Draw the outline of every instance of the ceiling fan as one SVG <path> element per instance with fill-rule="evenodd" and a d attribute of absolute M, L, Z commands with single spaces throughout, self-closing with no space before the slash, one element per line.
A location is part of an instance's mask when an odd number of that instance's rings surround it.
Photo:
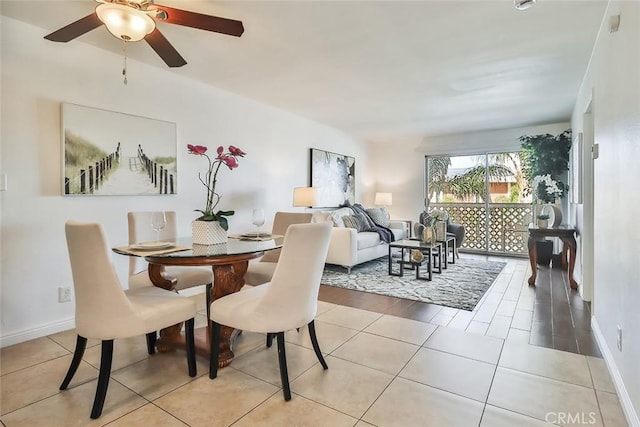
<path fill-rule="evenodd" d="M 95 12 L 47 35 L 45 39 L 57 42 L 68 42 L 104 24 L 112 35 L 126 42 L 145 40 L 169 67 L 181 67 L 187 63 L 184 59 L 163 35 L 156 26 L 156 22 L 163 22 L 195 28 L 240 37 L 245 30 L 241 21 L 197 13 L 156 4 L 151 0 L 96 0 L 99 4 L 96 8 Z"/>

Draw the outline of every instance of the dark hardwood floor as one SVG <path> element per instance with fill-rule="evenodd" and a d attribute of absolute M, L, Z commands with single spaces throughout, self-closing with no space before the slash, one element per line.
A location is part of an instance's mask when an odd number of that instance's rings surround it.
<path fill-rule="evenodd" d="M 460 256 L 508 261 L 505 274 L 512 275 L 501 281 L 504 285 L 508 280 L 508 285 L 500 286 L 494 284 L 472 312 L 415 301 L 329 286 L 321 284 L 319 300 L 327 302 L 460 329 L 507 339 L 520 339 L 535 345 L 591 356 L 602 357 L 591 328 L 590 304 L 583 301 L 577 291 L 570 289 L 566 271 L 539 265 L 536 287 L 528 287 L 526 280 L 530 274 L 527 260 L 520 258 L 492 257 L 464 254 Z"/>

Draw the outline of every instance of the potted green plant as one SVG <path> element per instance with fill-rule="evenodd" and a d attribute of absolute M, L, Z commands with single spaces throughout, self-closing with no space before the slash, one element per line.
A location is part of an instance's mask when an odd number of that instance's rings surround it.
<path fill-rule="evenodd" d="M 520 137 L 522 153 L 521 157 L 523 165 L 522 170 L 524 176 L 530 184 L 525 190 L 525 194 L 533 194 L 536 199 L 544 203 L 554 203 L 556 199 L 561 199 L 566 195 L 569 187 L 560 178 L 569 168 L 569 156 L 571 145 L 571 130 L 566 130 L 558 135 L 544 134 Z"/>
<path fill-rule="evenodd" d="M 547 228 L 548 226 L 548 221 L 550 217 L 550 215 L 546 214 L 538 214 L 537 217 L 537 223 L 539 228 Z"/>

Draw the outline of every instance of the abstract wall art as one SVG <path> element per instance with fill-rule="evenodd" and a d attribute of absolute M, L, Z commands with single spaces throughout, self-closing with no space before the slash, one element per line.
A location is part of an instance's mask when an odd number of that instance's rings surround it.
<path fill-rule="evenodd" d="M 344 205 L 348 202 L 352 204 L 355 203 L 355 158 L 349 156 L 311 148 L 310 159 L 310 173 L 311 177 L 310 182 L 312 187 L 316 188 L 316 202 L 314 207 L 339 207 Z"/>

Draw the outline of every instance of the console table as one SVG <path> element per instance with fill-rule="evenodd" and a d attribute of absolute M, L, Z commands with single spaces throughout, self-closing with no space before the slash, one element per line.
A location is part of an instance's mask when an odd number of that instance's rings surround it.
<path fill-rule="evenodd" d="M 563 268 L 568 268 L 568 276 L 571 289 L 577 289 L 578 285 L 573 276 L 575 264 L 576 250 L 575 229 L 566 226 L 562 226 L 547 228 L 540 228 L 534 225 L 530 225 L 528 229 L 529 234 L 528 243 L 528 250 L 532 273 L 528 281 L 529 285 L 534 285 L 537 275 L 537 247 L 536 242 L 542 240 L 546 237 L 557 237 L 563 242 L 562 257 Z M 568 266 L 567 263 L 567 251 L 568 255 Z"/>

